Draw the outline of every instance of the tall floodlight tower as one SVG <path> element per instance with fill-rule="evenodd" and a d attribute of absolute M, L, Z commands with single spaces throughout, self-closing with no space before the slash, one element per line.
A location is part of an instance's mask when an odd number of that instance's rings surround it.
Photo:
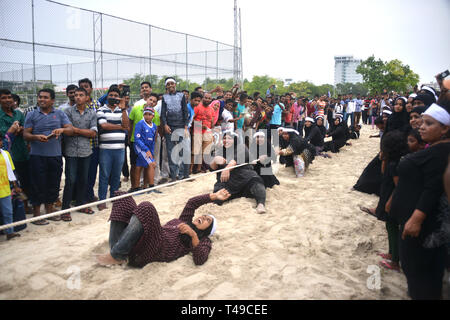
<path fill-rule="evenodd" d="M 233 53 L 234 51 L 233 60 L 233 64 L 234 62 L 233 69 L 233 77 L 234 83 L 238 83 L 239 80 L 240 82 L 239 75 L 239 63 L 240 65 L 239 58 L 239 45 L 238 24 L 238 15 L 237 4 L 237 0 L 234 0 L 234 48 Z"/>

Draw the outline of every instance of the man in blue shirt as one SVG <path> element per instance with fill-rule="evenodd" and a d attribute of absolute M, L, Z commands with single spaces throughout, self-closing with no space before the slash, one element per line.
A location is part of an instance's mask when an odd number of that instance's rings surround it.
<path fill-rule="evenodd" d="M 45 205 L 46 213 L 50 213 L 54 212 L 53 203 L 58 199 L 62 170 L 61 134 L 73 135 L 73 128 L 67 116 L 64 112 L 53 107 L 55 100 L 55 92 L 51 89 L 43 89 L 38 92 L 38 108 L 27 114 L 25 121 L 23 136 L 25 140 L 30 142 L 31 147 L 30 156 L 31 187 L 30 198 L 33 208 L 35 217 L 40 216 L 40 209 L 41 203 Z M 49 222 L 44 219 L 32 223 L 38 225 L 45 225 Z M 57 217 L 49 218 L 49 220 L 59 221 L 61 217 Z"/>
<path fill-rule="evenodd" d="M 281 126 L 282 116 L 282 112 L 283 110 L 278 101 L 275 101 L 275 105 L 273 108 L 272 116 L 270 121 L 270 125 L 271 135 L 270 133 L 271 140 L 274 145 L 275 148 L 276 146 L 277 148 L 279 139 L 278 138 L 278 134 L 277 129 Z"/>

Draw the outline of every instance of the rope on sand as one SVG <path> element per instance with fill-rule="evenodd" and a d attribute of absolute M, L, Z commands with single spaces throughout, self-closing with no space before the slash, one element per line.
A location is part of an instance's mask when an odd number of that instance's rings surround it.
<path fill-rule="evenodd" d="M 193 180 L 204 177 L 209 175 L 218 173 L 229 169 L 226 168 L 206 173 L 193 177 L 173 182 L 160 185 L 126 194 L 87 204 L 67 209 L 62 210 L 55 212 L 23 220 L 6 225 L 0 226 L 0 231 L 13 227 L 40 220 L 57 216 L 75 211 L 93 206 L 110 202 L 132 196 L 136 196 L 153 190 L 174 185 L 191 180 Z M 243 166 L 248 165 L 248 163 L 245 163 L 234 166 L 233 169 Z"/>

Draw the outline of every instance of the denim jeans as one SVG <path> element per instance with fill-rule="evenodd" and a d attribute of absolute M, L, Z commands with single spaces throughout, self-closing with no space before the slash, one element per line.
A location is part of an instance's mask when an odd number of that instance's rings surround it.
<path fill-rule="evenodd" d="M 102 200 L 106 199 L 108 189 L 108 185 L 110 185 L 110 197 L 114 197 L 114 192 L 119 189 L 121 172 L 124 160 L 125 149 L 100 149 L 99 156 L 100 172 L 98 193 L 99 195 L 99 199 Z"/>
<path fill-rule="evenodd" d="M 11 196 L 6 196 L 8 197 L 0 198 L 0 206 L 3 217 L 3 224 L 5 225 L 13 223 L 13 213 L 12 200 Z M 12 227 L 5 230 L 7 234 L 10 234 L 14 232 L 14 228 Z"/>
<path fill-rule="evenodd" d="M 88 175 L 88 179 L 86 193 L 86 199 L 89 203 L 93 200 L 94 196 L 94 187 L 97 177 L 97 170 L 99 163 L 99 148 L 95 146 L 92 150 L 93 152 L 90 157 L 90 161 Z"/>
<path fill-rule="evenodd" d="M 144 231 L 141 223 L 135 215 L 132 216 L 128 225 L 126 223 L 117 221 L 111 221 L 110 228 L 109 242 L 110 248 L 110 252 L 112 257 L 117 260 L 126 260 L 128 256 L 131 251 L 143 234 Z"/>
<path fill-rule="evenodd" d="M 90 156 L 86 157 L 66 157 L 65 170 L 65 185 L 63 194 L 62 209 L 66 209 L 70 208 L 70 204 L 72 199 L 73 191 L 76 187 L 77 191 L 76 196 L 76 206 L 82 205 L 86 203 L 86 193 L 88 176 L 90 165 Z"/>
<path fill-rule="evenodd" d="M 183 169 L 179 163 L 179 156 L 183 156 L 183 151 L 181 147 L 176 148 L 180 150 L 179 154 L 174 154 L 174 159 L 172 159 L 172 151 L 178 144 L 182 143 L 183 137 L 184 128 L 171 128 L 172 133 L 170 134 L 165 133 L 165 137 L 167 150 L 168 158 L 170 173 L 170 178 L 174 180 L 177 177 L 178 173 L 182 174 Z"/>

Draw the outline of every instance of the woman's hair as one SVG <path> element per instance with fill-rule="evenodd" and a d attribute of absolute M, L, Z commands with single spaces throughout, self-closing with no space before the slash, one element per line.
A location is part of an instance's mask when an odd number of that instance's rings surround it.
<path fill-rule="evenodd" d="M 425 143 L 422 139 L 418 130 L 416 129 L 412 129 L 408 132 L 408 136 L 411 136 L 415 138 L 420 144 Z"/>
<path fill-rule="evenodd" d="M 403 132 L 398 130 L 394 130 L 384 135 L 382 140 L 381 147 L 381 151 L 383 152 L 383 156 L 384 160 L 393 161 L 399 161 L 401 157 L 408 153 L 409 151 L 406 138 Z"/>

